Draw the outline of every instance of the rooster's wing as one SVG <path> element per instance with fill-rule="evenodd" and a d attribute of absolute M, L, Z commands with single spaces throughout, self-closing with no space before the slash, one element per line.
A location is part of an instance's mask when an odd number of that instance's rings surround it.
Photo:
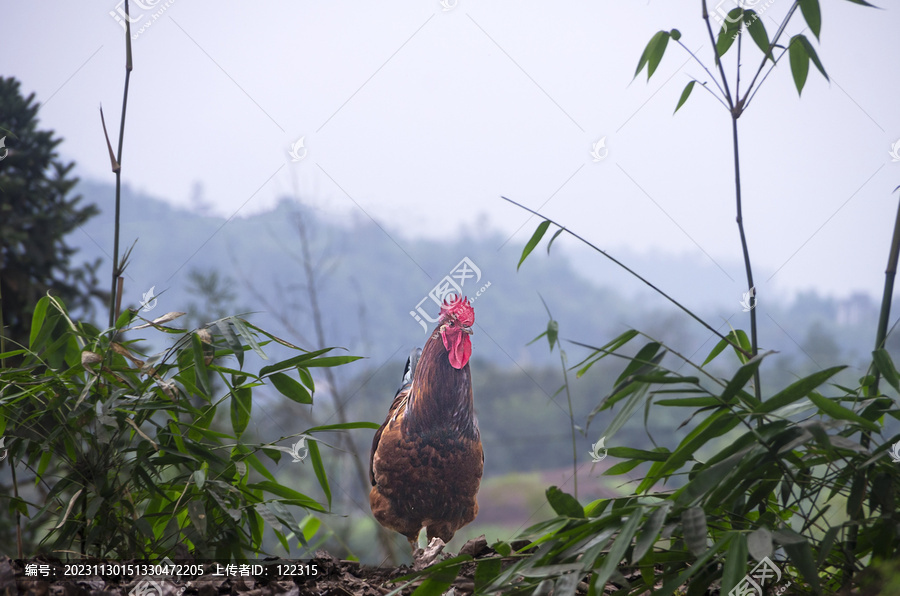
<path fill-rule="evenodd" d="M 370 454 L 370 481 L 373 487 L 376 485 L 374 465 L 374 457 L 382 435 L 385 429 L 391 421 L 397 418 L 405 409 L 412 386 L 412 381 L 414 377 L 415 369 L 422 352 L 421 348 L 416 348 L 411 351 L 405 367 L 401 386 L 398 390 L 392 403 L 388 414 L 384 422 L 374 435 L 372 447 Z"/>

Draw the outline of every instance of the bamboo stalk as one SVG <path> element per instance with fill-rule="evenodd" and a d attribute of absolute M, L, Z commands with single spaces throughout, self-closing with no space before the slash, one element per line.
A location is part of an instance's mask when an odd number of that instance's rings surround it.
<path fill-rule="evenodd" d="M 117 151 L 116 157 L 112 164 L 116 179 L 115 213 L 114 222 L 114 236 L 113 265 L 109 311 L 109 328 L 114 327 L 117 305 L 122 298 L 117 296 L 117 280 L 122 273 L 119 258 L 119 247 L 121 200 L 121 166 L 129 84 L 131 72 L 133 68 L 132 56 L 129 1 L 125 0 L 126 50 L 126 70 Z"/>
<path fill-rule="evenodd" d="M 885 276 L 885 280 L 878 325 L 876 331 L 875 350 L 883 349 L 886 340 L 894 286 L 900 252 L 900 202 L 898 208 Z M 850 513 L 851 523 L 847 541 L 849 551 L 852 557 L 857 545 L 859 529 L 857 522 L 862 514 L 862 502 L 859 507 Z M 874 381 L 868 386 L 868 397 L 873 398 L 879 395 L 880 371 L 875 367 L 874 372 Z M 845 565 L 843 581 L 844 586 L 849 586 L 854 573 L 853 558 L 849 558 Z M 867 450 L 871 444 L 871 431 L 862 431 L 860 445 Z M 854 477 L 853 482 L 854 486 L 867 482 L 866 474 L 860 470 Z"/>

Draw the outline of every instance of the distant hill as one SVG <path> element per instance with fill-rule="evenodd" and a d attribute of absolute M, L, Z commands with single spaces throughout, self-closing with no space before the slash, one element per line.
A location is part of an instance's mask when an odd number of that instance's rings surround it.
<path fill-rule="evenodd" d="M 529 348 L 525 345 L 546 327 L 547 317 L 539 295 L 539 291 L 565 330 L 589 329 L 600 336 L 617 331 L 629 303 L 613 289 L 596 287 L 574 270 L 566 258 L 537 253 L 515 272 L 523 245 L 509 242 L 495 231 L 487 230 L 481 236 L 458 239 L 406 241 L 399 230 L 361 219 L 340 225 L 330 223 L 303 205 L 284 198 L 271 212 L 229 220 L 199 215 L 125 188 L 122 200 L 121 251 L 137 240 L 126 274 L 124 302 L 135 307 L 152 286 L 159 297 L 154 316 L 170 310 L 185 310 L 198 298 L 190 292 L 189 271 L 218 272 L 231 279 L 235 307 L 258 311 L 251 319 L 265 329 L 276 331 L 284 328 L 279 314 L 307 337 L 286 339 L 312 342 L 313 334 L 297 220 L 306 227 L 328 342 L 381 361 L 423 343 L 427 332 L 410 312 L 424 320 L 418 309 L 434 318 L 439 307 L 428 295 L 461 263 L 470 270 L 456 273 L 455 282 L 465 281 L 461 289 L 476 305 L 476 349 L 480 356 L 501 364 L 525 365 L 535 360 L 546 361 L 547 344 Z M 104 271 L 108 271 L 112 252 L 113 188 L 109 185 L 84 181 L 78 191 L 101 208 L 101 213 L 70 239 L 85 260 L 105 259 Z M 428 332 L 435 326 L 426 320 Z"/>
<path fill-rule="evenodd" d="M 227 299 L 228 313 L 246 309 L 255 323 L 305 347 L 316 347 L 298 221 L 305 226 L 327 342 L 368 357 L 372 367 L 404 359 L 410 348 L 423 343 L 427 332 L 416 319 L 417 308 L 434 317 L 439 307 L 427 296 L 462 263 L 468 270 L 455 273 L 476 308 L 475 354 L 497 365 L 522 367 L 558 362 L 543 340 L 529 347 L 527 343 L 546 328 L 547 316 L 541 296 L 560 324 L 561 336 L 600 345 L 630 327 L 637 327 L 690 353 L 705 353 L 714 346 L 710 334 L 683 313 L 603 257 L 562 236 L 547 257 L 546 240 L 516 272 L 523 245 L 488 228 L 473 236 L 411 241 L 404 236 L 401 222 L 374 222 L 363 215 L 351 221 L 333 222 L 301 203 L 284 198 L 272 211 L 228 220 L 174 207 L 162 200 L 135 191 L 127 186 L 123 188 L 121 250 L 137 240 L 126 274 L 124 303 L 136 307 L 151 286 L 159 298 L 153 317 L 171 310 L 194 311 L 199 320 L 210 303 L 202 301 L 190 279 L 190 272 L 218 273 L 232 296 Z M 862 359 L 870 352 L 878 305 L 866 294 L 839 301 L 807 292 L 789 304 L 760 300 L 760 334 L 766 347 L 808 364 L 831 365 L 843 354 Z M 742 271 L 734 265 L 677 256 L 620 254 L 615 255 L 726 333 L 729 325 L 746 329 L 748 321 L 739 304 Z M 81 259 L 103 258 L 105 275 L 112 252 L 113 186 L 85 180 L 78 189 L 87 202 L 97 203 L 102 213 L 69 238 Z M 537 222 L 532 222 L 522 237 L 527 239 Z"/>

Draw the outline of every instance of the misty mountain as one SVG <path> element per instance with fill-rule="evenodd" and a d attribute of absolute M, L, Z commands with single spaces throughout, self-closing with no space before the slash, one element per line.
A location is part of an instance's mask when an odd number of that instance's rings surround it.
<path fill-rule="evenodd" d="M 447 238 L 409 240 L 404 234 L 403 221 L 376 222 L 361 212 L 351 220 L 335 222 L 296 200 L 284 198 L 271 211 L 227 220 L 182 209 L 127 187 L 123 187 L 120 251 L 135 243 L 125 275 L 124 305 L 136 307 L 152 287 L 158 303 L 153 311 L 141 313 L 150 319 L 169 311 L 188 311 L 195 322 L 244 311 L 255 324 L 306 348 L 319 347 L 314 328 L 309 275 L 316 289 L 326 345 L 346 347 L 351 353 L 366 356 L 373 367 L 404 360 L 410 348 L 424 343 L 439 309 L 432 296 L 456 287 L 471 299 L 477 311 L 474 344 L 477 356 L 503 367 L 559 362 L 544 340 L 529 346 L 529 341 L 546 329 L 548 318 L 542 299 L 560 324 L 560 336 L 599 346 L 633 326 L 700 360 L 715 345 L 714 336 L 677 308 L 601 255 L 581 248 L 573 239 L 561 235 L 547 256 L 548 236 L 516 272 L 523 245 L 487 227 L 461 235 L 449 214 Z M 828 366 L 843 358 L 864 359 L 871 349 L 879 305 L 870 296 L 859 294 L 840 300 L 810 292 L 784 303 L 761 299 L 758 305 L 761 345 L 807 366 Z M 625 254 L 618 257 L 720 330 L 750 327 L 738 301 L 741 296 L 740 271 L 733 266 L 678 256 Z M 109 275 L 113 238 L 114 186 L 89 181 L 80 183 L 79 192 L 102 211 L 69 239 L 81 260 L 103 259 L 102 273 Z M 218 295 L 211 298 L 200 293 L 198 278 L 218 275 Z M 530 220 L 518 237 L 528 239 L 538 222 Z M 566 348 L 579 355 L 585 350 Z"/>

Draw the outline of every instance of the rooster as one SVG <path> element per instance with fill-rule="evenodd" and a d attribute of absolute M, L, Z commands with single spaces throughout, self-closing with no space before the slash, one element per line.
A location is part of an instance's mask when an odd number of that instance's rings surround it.
<path fill-rule="evenodd" d="M 414 349 L 407 362 L 401 387 L 396 394 L 385 422 L 374 436 L 370 460 L 370 479 L 373 486 L 369 496 L 372 511 L 379 524 L 406 536 L 414 553 L 420 532 L 424 526 L 429 541 L 436 536 L 448 543 L 458 529 L 474 520 L 478 512 L 477 495 L 482 475 L 484 458 L 474 407 L 474 401 L 469 363 L 474 310 L 467 299 L 455 298 L 443 303 L 438 325 L 422 349 Z"/>

